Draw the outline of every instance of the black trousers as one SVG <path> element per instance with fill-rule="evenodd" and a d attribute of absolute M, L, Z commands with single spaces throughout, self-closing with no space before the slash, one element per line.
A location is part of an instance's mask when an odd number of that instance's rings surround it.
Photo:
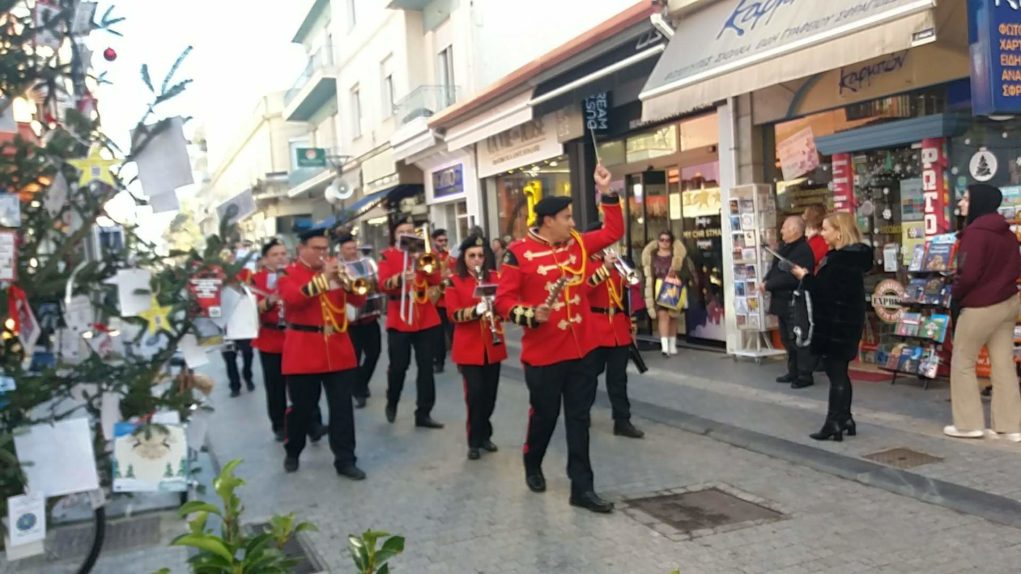
<path fill-rule="evenodd" d="M 377 319 L 363 324 L 351 324 L 348 330 L 359 366 L 357 380 L 353 391 L 354 397 L 366 397 L 370 396 L 369 383 L 373 375 L 381 353 L 381 330 Z"/>
<path fill-rule="evenodd" d="M 822 361 L 826 373 L 830 381 L 829 398 L 827 420 L 843 423 L 851 418 L 852 386 L 848 373 L 849 361 L 828 357 L 823 357 Z"/>
<path fill-rule="evenodd" d="M 265 352 L 260 350 L 259 355 L 265 382 L 268 412 L 273 432 L 283 431 L 285 427 L 285 420 L 287 405 L 287 391 L 286 380 L 281 372 L 282 354 Z"/>
<path fill-rule="evenodd" d="M 239 351 L 242 356 L 242 370 L 241 375 L 246 383 L 252 384 L 253 374 L 252 376 L 253 353 L 251 345 L 251 340 L 235 340 L 230 342 L 221 353 L 226 365 L 227 373 L 229 381 L 229 388 L 233 391 L 239 391 L 241 387 L 241 381 L 239 374 L 236 359 Z"/>
<path fill-rule="evenodd" d="M 415 414 L 418 420 L 429 416 L 435 403 L 435 384 L 433 370 L 433 357 L 436 347 L 435 338 L 442 338 L 442 326 L 437 326 L 423 331 L 407 333 L 388 329 L 388 352 L 389 358 L 387 400 L 388 405 L 396 406 L 399 402 L 404 385 L 406 373 L 410 365 L 412 349 L 414 349 L 416 368 L 417 408 Z"/>
<path fill-rule="evenodd" d="M 476 365 L 459 365 L 463 379 L 465 399 L 467 410 L 466 430 L 467 440 L 469 448 L 480 448 L 492 437 L 493 431 L 491 423 L 491 417 L 495 407 L 501 367 L 501 363 L 495 363 L 480 366 Z"/>
<path fill-rule="evenodd" d="M 587 358 L 591 361 L 592 372 L 597 376 L 605 370 L 605 376 L 607 392 L 611 405 L 612 417 L 615 422 L 622 422 L 631 421 L 630 404 L 627 391 L 627 367 L 629 359 L 629 346 L 619 346 L 617 347 L 599 347 L 589 354 Z"/>
<path fill-rule="evenodd" d="M 589 453 L 589 439 L 590 411 L 595 399 L 597 384 L 595 372 L 591 370 L 591 360 L 587 358 L 566 361 L 546 366 L 524 366 L 526 384 L 529 390 L 530 410 L 524 453 L 524 464 L 527 472 L 539 470 L 558 419 L 562 402 L 564 412 L 568 451 L 567 473 L 572 483 L 572 493 L 582 493 L 593 489 L 594 480 Z"/>
<path fill-rule="evenodd" d="M 289 457 L 297 458 L 305 447 L 306 437 L 313 425 L 322 390 L 325 389 L 329 413 L 329 444 L 334 456 L 335 466 L 341 467 L 355 462 L 355 440 L 354 411 L 352 403 L 352 390 L 355 383 L 357 373 L 354 368 L 343 371 L 304 375 L 287 375 L 287 386 L 292 405 L 287 414 L 285 449 Z"/>
<path fill-rule="evenodd" d="M 436 307 L 441 321 L 442 336 L 438 336 L 436 340 L 436 349 L 434 355 L 434 364 L 442 368 L 445 366 L 446 357 L 448 349 L 452 341 L 453 333 L 453 324 L 449 319 L 446 307 Z"/>
<path fill-rule="evenodd" d="M 778 316 L 781 339 L 787 354 L 787 367 L 789 376 L 802 381 L 812 381 L 816 360 L 808 348 L 798 348 L 790 330 L 790 318 L 785 314 L 779 314 Z"/>

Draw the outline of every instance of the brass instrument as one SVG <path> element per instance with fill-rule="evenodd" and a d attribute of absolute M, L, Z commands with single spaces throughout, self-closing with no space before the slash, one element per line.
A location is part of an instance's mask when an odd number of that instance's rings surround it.
<path fill-rule="evenodd" d="M 485 309 L 482 319 L 488 323 L 490 332 L 492 339 L 492 345 L 497 346 L 502 344 L 496 321 L 495 305 L 493 296 L 481 296 L 481 302 L 485 305 Z M 483 270 L 481 266 L 475 266 L 475 274 L 480 284 L 483 282 Z"/>
<path fill-rule="evenodd" d="M 626 262 L 621 258 L 615 249 L 607 248 L 603 252 L 615 259 L 614 266 L 629 285 L 633 286 L 638 285 L 641 281 L 636 271 Z"/>
<path fill-rule="evenodd" d="M 417 257 L 417 267 L 427 274 L 433 274 L 438 268 L 439 262 L 431 247 L 430 228 L 427 222 L 421 227 L 421 231 L 425 244 L 425 251 Z"/>
<path fill-rule="evenodd" d="M 348 271 L 344 262 L 340 261 L 338 265 L 337 273 L 334 278 L 344 290 L 356 295 L 361 296 L 368 294 L 371 289 L 371 284 L 365 278 L 359 277 L 352 277 Z"/>

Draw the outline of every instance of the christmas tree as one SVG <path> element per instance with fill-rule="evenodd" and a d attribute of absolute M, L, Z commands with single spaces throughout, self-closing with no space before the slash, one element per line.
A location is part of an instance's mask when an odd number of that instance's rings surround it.
<path fill-rule="evenodd" d="M 79 0 L 53 0 L 30 5 L 14 0 L 0 0 L 0 125 L 17 108 L 28 109 L 32 118 L 16 123 L 13 132 L 0 126 L 0 200 L 0 259 L 0 370 L 15 383 L 0 403 L 0 515 L 6 515 L 7 497 L 23 493 L 26 480 L 14 449 L 13 433 L 32 425 L 85 415 L 90 416 L 101 484 L 108 489 L 112 481 L 111 447 L 99 427 L 102 402 L 116 398 L 121 418 L 145 423 L 158 410 L 178 410 L 184 420 L 196 402 L 185 376 L 172 381 L 170 364 L 182 339 L 197 332 L 193 320 L 201 311 L 186 289 L 190 276 L 235 277 L 244 261 L 228 264 L 219 257 L 227 242 L 216 235 L 186 252 L 159 253 L 155 246 L 140 239 L 132 225 L 99 230 L 97 221 L 109 221 L 106 205 L 117 195 L 127 194 L 140 206 L 148 201 L 128 191 L 137 177 L 126 178 L 127 170 L 155 137 L 181 123 L 179 118 L 160 117 L 161 106 L 183 92 L 191 81 L 175 77 L 188 49 L 168 71 L 161 84 L 154 84 L 145 65 L 139 78 L 153 94 L 146 111 L 133 130 L 130 149 L 122 150 L 102 130 L 94 92 L 105 79 L 91 67 L 83 40 L 91 34 L 117 33 L 111 7 L 101 18 L 83 13 Z M 118 293 L 117 279 L 129 271 L 141 271 L 149 279 L 141 292 Z M 142 296 L 150 308 L 125 312 L 124 296 Z M 128 467 L 125 477 L 134 478 L 134 468 Z"/>

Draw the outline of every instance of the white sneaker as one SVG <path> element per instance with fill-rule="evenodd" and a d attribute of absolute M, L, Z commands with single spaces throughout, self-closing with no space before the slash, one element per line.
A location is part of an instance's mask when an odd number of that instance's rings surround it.
<path fill-rule="evenodd" d="M 943 428 L 943 433 L 948 436 L 958 438 L 981 438 L 985 435 L 984 431 L 980 430 L 965 431 L 957 429 L 954 425 L 948 425 Z"/>
<path fill-rule="evenodd" d="M 999 433 L 991 429 L 985 429 L 984 434 L 985 438 L 996 440 L 1003 439 L 1012 442 L 1021 442 L 1021 433 Z"/>

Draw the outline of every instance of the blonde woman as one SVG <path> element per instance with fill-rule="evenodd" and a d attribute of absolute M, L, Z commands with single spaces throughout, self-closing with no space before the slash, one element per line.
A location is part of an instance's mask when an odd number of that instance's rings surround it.
<path fill-rule="evenodd" d="M 643 249 L 642 260 L 645 282 L 645 297 L 647 309 L 650 316 L 657 323 L 661 341 L 662 356 L 677 355 L 677 341 L 678 321 L 682 313 L 656 305 L 657 289 L 661 282 L 667 278 L 679 278 L 687 254 L 683 243 L 675 239 L 671 231 L 665 230 L 658 235 L 657 240 L 649 244 Z"/>
<path fill-rule="evenodd" d="M 830 249 L 815 274 L 805 268 L 795 265 L 791 272 L 811 294 L 813 310 L 814 331 L 811 343 L 812 352 L 821 358 L 830 383 L 829 403 L 826 421 L 821 430 L 810 435 L 812 439 L 842 441 L 844 431 L 850 436 L 856 435 L 856 426 L 851 413 L 852 390 L 848 372 L 849 364 L 857 355 L 865 320 L 865 299 L 864 276 L 873 266 L 873 250 L 863 243 L 853 215 L 841 212 L 831 214 L 824 219 L 820 233 Z"/>

